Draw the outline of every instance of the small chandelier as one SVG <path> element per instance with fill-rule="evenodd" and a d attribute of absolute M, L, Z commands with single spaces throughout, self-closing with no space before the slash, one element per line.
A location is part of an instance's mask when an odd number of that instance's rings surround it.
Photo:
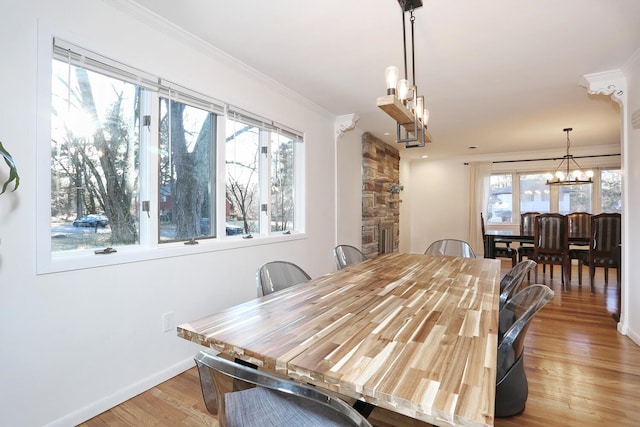
<path fill-rule="evenodd" d="M 399 69 L 395 66 L 386 67 L 385 76 L 387 91 L 387 96 L 377 97 L 377 106 L 384 111 L 397 122 L 397 135 L 396 142 L 405 144 L 405 148 L 424 147 L 425 142 L 431 142 L 431 136 L 426 129 L 429 118 L 429 110 L 425 108 L 424 96 L 418 96 L 415 80 L 414 27 L 414 9 L 422 7 L 422 0 L 398 0 L 402 13 L 403 40 L 404 54 L 404 79 L 399 79 Z M 407 42 L 405 18 L 407 11 L 410 15 L 411 29 L 411 51 L 412 81 L 410 84 L 408 77 L 407 56 Z"/>
<path fill-rule="evenodd" d="M 593 171 L 590 170 L 583 173 L 581 167 L 570 153 L 570 144 L 569 133 L 574 129 L 570 128 L 566 128 L 562 130 L 567 133 L 566 148 L 566 154 L 556 169 L 553 174 L 547 174 L 546 185 L 573 185 L 592 184 Z"/>

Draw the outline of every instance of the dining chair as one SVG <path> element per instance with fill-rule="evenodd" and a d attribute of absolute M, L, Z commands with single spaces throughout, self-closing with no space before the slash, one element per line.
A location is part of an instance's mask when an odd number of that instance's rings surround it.
<path fill-rule="evenodd" d="M 567 213 L 569 239 L 574 238 L 589 238 L 590 234 L 590 222 L 591 214 L 586 212 L 573 212 L 568 214 Z M 577 247 L 569 248 L 569 263 L 571 264 L 573 260 L 578 260 L 578 280 L 580 287 L 582 284 L 582 273 L 583 265 L 586 264 L 588 256 L 588 249 Z M 571 278 L 571 270 L 569 270 L 569 278 Z"/>
<path fill-rule="evenodd" d="M 533 316 L 553 298 L 554 293 L 549 287 L 538 284 L 534 284 L 525 288 L 513 296 L 500 311 L 499 318 L 499 329 L 496 380 L 495 411 L 495 417 L 507 417 L 516 415 L 522 412 L 525 408 L 528 395 L 528 383 L 524 366 L 524 348 L 525 336 Z"/>
<path fill-rule="evenodd" d="M 453 256 L 469 258 L 475 258 L 476 256 L 474 251 L 468 243 L 464 241 L 456 239 L 443 239 L 432 242 L 426 250 L 424 254 L 443 256 Z"/>
<path fill-rule="evenodd" d="M 621 215 L 618 213 L 603 213 L 591 216 L 590 230 L 591 228 L 590 243 L 588 253 L 588 257 L 585 263 L 589 266 L 590 288 L 591 293 L 595 293 L 594 281 L 595 271 L 595 267 L 604 267 L 604 272 L 605 286 L 608 286 L 608 268 L 615 268 L 619 271 L 619 258 L 618 253 L 621 240 Z M 620 285 L 618 280 L 617 286 Z"/>
<path fill-rule="evenodd" d="M 368 427 L 372 425 L 360 413 L 339 398 L 328 394 L 316 388 L 239 364 L 201 350 L 195 358 L 206 408 L 211 414 L 216 415 L 221 426 L 226 427 L 280 426 L 284 427 L 315 426 L 355 426 Z"/>
<path fill-rule="evenodd" d="M 526 274 L 537 265 L 535 261 L 529 260 L 525 260 L 520 262 L 502 277 L 500 284 L 500 293 L 499 304 L 500 310 L 506 304 L 510 297 L 518 292 Z"/>
<path fill-rule="evenodd" d="M 263 296 L 288 287 L 310 280 L 312 278 L 301 268 L 293 263 L 285 261 L 272 261 L 266 263 L 259 268 L 256 274 L 258 296 Z"/>
<path fill-rule="evenodd" d="M 367 260 L 366 256 L 357 248 L 353 246 L 349 245 L 342 244 L 337 246 L 333 249 L 333 253 L 337 268 L 337 269 L 341 269 L 349 265 L 356 264 Z"/>
<path fill-rule="evenodd" d="M 540 214 L 539 212 L 527 212 L 520 215 L 520 235 L 525 236 L 534 236 L 534 220 L 536 216 Z M 521 243 L 518 249 L 518 261 L 523 261 L 523 258 L 527 258 L 530 259 L 533 253 L 533 245 L 526 243 Z"/>
<path fill-rule="evenodd" d="M 534 250 L 533 254 L 530 258 L 538 264 L 547 265 L 560 265 L 562 269 L 562 283 L 565 289 L 570 289 L 569 274 L 570 265 L 569 263 L 568 252 L 569 248 L 568 241 L 568 233 L 567 216 L 557 213 L 545 213 L 536 216 L 534 219 Z M 538 268 L 536 267 L 534 281 L 537 283 Z"/>
<path fill-rule="evenodd" d="M 506 258 L 511 259 L 512 268 L 516 265 L 517 261 L 517 250 L 510 247 L 511 241 L 503 240 L 496 240 L 494 252 L 496 258 Z M 484 244 L 486 238 L 485 236 L 486 232 L 484 219 L 482 211 L 480 214 L 482 238 Z M 498 243 L 502 243 L 503 245 L 498 246 Z"/>

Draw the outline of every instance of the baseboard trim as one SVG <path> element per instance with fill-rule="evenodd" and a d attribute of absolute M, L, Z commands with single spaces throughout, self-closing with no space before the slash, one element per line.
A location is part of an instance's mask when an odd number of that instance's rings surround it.
<path fill-rule="evenodd" d="M 64 416 L 46 425 L 48 427 L 63 427 L 74 426 L 86 421 L 105 411 L 110 409 L 163 382 L 178 375 L 194 366 L 194 359 L 190 357 L 157 373 L 102 399 L 96 401 Z"/>
<path fill-rule="evenodd" d="M 624 332 L 620 332 L 628 336 L 636 345 L 640 346 L 640 335 L 630 328 L 626 327 L 624 327 Z"/>

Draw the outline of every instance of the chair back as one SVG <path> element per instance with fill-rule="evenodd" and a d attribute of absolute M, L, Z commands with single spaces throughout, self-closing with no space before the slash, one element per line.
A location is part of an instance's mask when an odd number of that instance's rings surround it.
<path fill-rule="evenodd" d="M 301 268 L 293 263 L 285 261 L 272 261 L 261 266 L 256 273 L 257 291 L 259 296 L 263 296 L 294 285 L 310 280 L 312 278 Z"/>
<path fill-rule="evenodd" d="M 534 220 L 536 216 L 541 214 L 538 212 L 527 212 L 520 215 L 520 234 L 527 236 L 534 236 Z"/>
<path fill-rule="evenodd" d="M 614 266 L 616 265 L 618 246 L 621 242 L 621 215 L 618 213 L 604 213 L 591 216 L 591 230 L 589 254 L 589 265 Z"/>
<path fill-rule="evenodd" d="M 570 239 L 572 237 L 585 238 L 590 236 L 590 224 L 591 214 L 586 212 L 574 212 L 566 215 L 568 221 L 569 235 Z"/>
<path fill-rule="evenodd" d="M 552 255 L 563 255 L 567 253 L 568 249 L 568 233 L 567 216 L 556 213 L 546 213 L 537 215 L 534 220 L 534 258 L 537 259 L 541 256 Z"/>
<path fill-rule="evenodd" d="M 232 426 L 255 427 L 267 425 L 276 425 L 284 427 L 298 427 L 302 425 L 345 426 L 371 427 L 370 423 L 357 411 L 342 400 L 323 392 L 319 389 L 240 364 L 211 354 L 201 350 L 195 358 L 199 374 L 204 401 L 208 411 L 217 417 L 221 427 Z"/>
<path fill-rule="evenodd" d="M 486 234 L 485 225 L 483 214 L 484 213 L 480 212 L 481 225 L 481 229 L 483 241 L 484 241 L 485 235 Z"/>
<path fill-rule="evenodd" d="M 356 264 L 367 260 L 366 256 L 357 248 L 353 246 L 349 245 L 339 245 L 334 248 L 333 253 L 337 268 L 341 269 L 349 265 Z"/>
<path fill-rule="evenodd" d="M 474 258 L 476 257 L 475 253 L 469 244 L 464 241 L 456 239 L 442 239 L 434 242 L 426 249 L 425 254 L 443 256 L 453 256 L 469 258 Z"/>
<path fill-rule="evenodd" d="M 537 265 L 536 261 L 529 260 L 525 260 L 520 262 L 504 275 L 500 283 L 500 309 L 504 306 L 512 295 L 518 292 L 521 285 L 522 284 L 527 273 Z"/>
<path fill-rule="evenodd" d="M 553 298 L 554 292 L 547 286 L 538 284 L 534 284 L 525 288 L 513 296 L 500 311 L 499 318 L 497 377 L 497 383 L 501 380 L 509 370 L 514 363 L 518 360 L 523 352 L 526 333 L 530 322 L 534 315 Z"/>

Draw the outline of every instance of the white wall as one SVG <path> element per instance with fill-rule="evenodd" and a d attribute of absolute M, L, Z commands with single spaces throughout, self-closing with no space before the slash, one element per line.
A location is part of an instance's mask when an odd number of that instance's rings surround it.
<path fill-rule="evenodd" d="M 468 194 L 467 188 L 468 184 L 467 169 L 463 160 L 456 159 L 448 160 L 435 160 L 426 159 L 411 161 L 407 185 L 401 178 L 401 183 L 406 187 L 400 198 L 410 200 L 410 216 L 409 223 L 410 230 L 407 234 L 410 240 L 409 251 L 415 253 L 423 253 L 431 242 L 445 238 L 452 238 L 467 240 Z M 401 225 L 404 220 L 401 210 Z M 407 202 L 403 201 L 403 208 Z"/>
<path fill-rule="evenodd" d="M 626 117 L 627 143 L 625 148 L 624 169 L 624 181 L 626 198 L 625 203 L 623 248 L 624 258 L 623 281 L 625 282 L 622 309 L 623 323 L 626 327 L 626 333 L 640 346 L 640 286 L 640 271 L 636 263 L 640 256 L 640 247 L 636 244 L 640 239 L 640 224 L 637 220 L 640 216 L 640 151 L 640 124 L 634 130 L 632 115 L 640 116 L 640 50 L 638 50 L 630 61 L 628 68 L 624 70 L 627 80 L 627 100 Z M 640 119 L 636 118 L 636 122 Z"/>
<path fill-rule="evenodd" d="M 0 43 L 2 62 L 0 69 L 0 139 L 16 158 L 22 181 L 17 192 L 0 196 L 0 424 L 10 426 L 74 425 L 187 368 L 199 347 L 161 330 L 161 313 L 174 311 L 176 324 L 192 320 L 220 309 L 255 297 L 255 272 L 259 264 L 278 257 L 298 263 L 314 277 L 335 269 L 331 255 L 335 234 L 335 218 L 326 212 L 335 212 L 334 117 L 207 46 L 191 47 L 191 40 L 169 28 L 155 28 L 111 6 L 113 2 L 94 0 L 28 1 L 3 3 Z M 36 95 L 38 31 L 51 31 L 76 44 L 303 131 L 306 137 L 307 192 L 306 238 L 281 243 L 195 255 L 39 276 L 35 275 L 36 144 L 49 144 L 47 135 L 36 136 L 36 114 L 49 114 L 49 110 L 37 111 Z M 6 178 L 6 168 L 0 168 L 1 178 Z"/>
<path fill-rule="evenodd" d="M 337 201 L 336 205 L 337 219 L 336 244 L 347 244 L 362 249 L 362 130 L 354 128 L 345 132 L 336 140 Z"/>

